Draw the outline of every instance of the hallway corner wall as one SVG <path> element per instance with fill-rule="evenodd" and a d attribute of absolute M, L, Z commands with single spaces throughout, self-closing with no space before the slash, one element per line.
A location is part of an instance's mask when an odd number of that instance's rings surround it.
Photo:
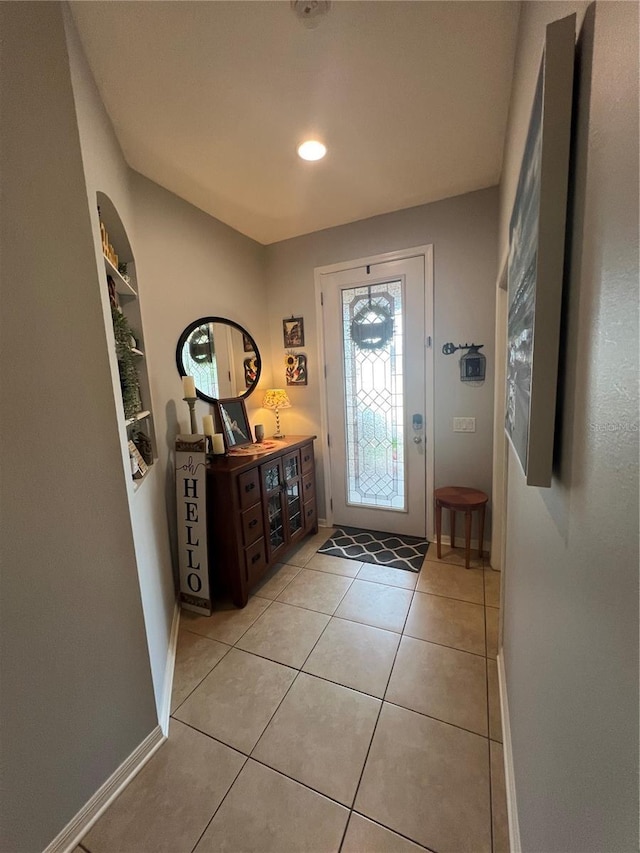
<path fill-rule="evenodd" d="M 521 850 L 572 853 L 638 849 L 638 378 L 638 78 L 638 7 L 636 3 L 612 2 L 591 4 L 530 2 L 523 5 L 501 190 L 500 256 L 507 245 L 509 220 L 547 22 L 576 12 L 578 33 L 567 252 L 555 471 L 551 489 L 528 487 L 512 451 L 509 462 L 506 564 L 504 568 L 504 655 Z"/>

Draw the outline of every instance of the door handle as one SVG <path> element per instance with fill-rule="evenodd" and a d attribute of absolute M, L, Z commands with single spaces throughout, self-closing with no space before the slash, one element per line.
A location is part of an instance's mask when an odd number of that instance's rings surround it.
<path fill-rule="evenodd" d="M 415 435 L 413 438 L 413 442 L 416 444 L 418 444 L 422 443 L 422 436 L 419 435 Z"/>

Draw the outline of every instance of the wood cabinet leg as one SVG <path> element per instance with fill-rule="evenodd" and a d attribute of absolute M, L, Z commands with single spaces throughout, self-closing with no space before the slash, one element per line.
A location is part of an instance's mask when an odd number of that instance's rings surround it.
<path fill-rule="evenodd" d="M 472 522 L 472 512 L 468 509 L 465 513 L 465 565 L 466 569 L 470 569 L 471 534 Z"/>
<path fill-rule="evenodd" d="M 455 537 L 456 519 L 456 515 L 455 510 L 450 508 L 450 530 L 451 548 L 455 550 Z"/>
<path fill-rule="evenodd" d="M 486 504 L 483 504 L 480 509 L 480 518 L 479 541 L 479 557 L 482 558 L 483 556 L 483 544 L 484 536 L 485 516 Z"/>
<path fill-rule="evenodd" d="M 435 518 L 436 530 L 437 552 L 437 558 L 441 560 L 441 531 L 442 509 L 440 503 L 436 500 L 435 507 Z"/>

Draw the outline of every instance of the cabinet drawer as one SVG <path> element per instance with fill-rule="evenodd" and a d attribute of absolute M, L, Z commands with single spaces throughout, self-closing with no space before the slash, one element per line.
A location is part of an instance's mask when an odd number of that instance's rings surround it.
<path fill-rule="evenodd" d="M 303 501 L 306 502 L 312 500 L 315 496 L 315 480 L 314 473 L 312 472 L 303 476 Z"/>
<path fill-rule="evenodd" d="M 313 444 L 311 443 L 304 446 L 301 450 L 301 462 L 303 475 L 314 470 L 314 459 Z"/>
<path fill-rule="evenodd" d="M 245 579 L 250 587 L 259 580 L 264 572 L 267 564 L 266 550 L 264 538 L 261 538 L 249 547 L 245 549 Z"/>
<path fill-rule="evenodd" d="M 316 503 L 314 499 L 304 504 L 304 527 L 306 531 L 316 526 Z"/>
<path fill-rule="evenodd" d="M 243 539 L 243 543 L 245 547 L 250 545 L 263 536 L 263 530 L 262 507 L 261 503 L 257 503 L 252 507 L 242 513 L 242 523 L 241 521 Z"/>
<path fill-rule="evenodd" d="M 239 498 L 241 509 L 247 509 L 252 506 L 260 500 L 260 485 L 259 472 L 257 467 L 238 475 L 238 480 Z"/>

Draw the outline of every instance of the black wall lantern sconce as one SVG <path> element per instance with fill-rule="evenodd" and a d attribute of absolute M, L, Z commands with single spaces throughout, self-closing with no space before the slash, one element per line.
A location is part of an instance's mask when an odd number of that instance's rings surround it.
<path fill-rule="evenodd" d="M 468 381 L 480 382 L 485 380 L 486 368 L 486 356 L 479 351 L 485 345 L 467 344 L 455 346 L 452 342 L 443 344 L 442 350 L 443 354 L 452 354 L 458 350 L 466 349 L 467 351 L 460 359 L 460 377 L 461 381 Z"/>

